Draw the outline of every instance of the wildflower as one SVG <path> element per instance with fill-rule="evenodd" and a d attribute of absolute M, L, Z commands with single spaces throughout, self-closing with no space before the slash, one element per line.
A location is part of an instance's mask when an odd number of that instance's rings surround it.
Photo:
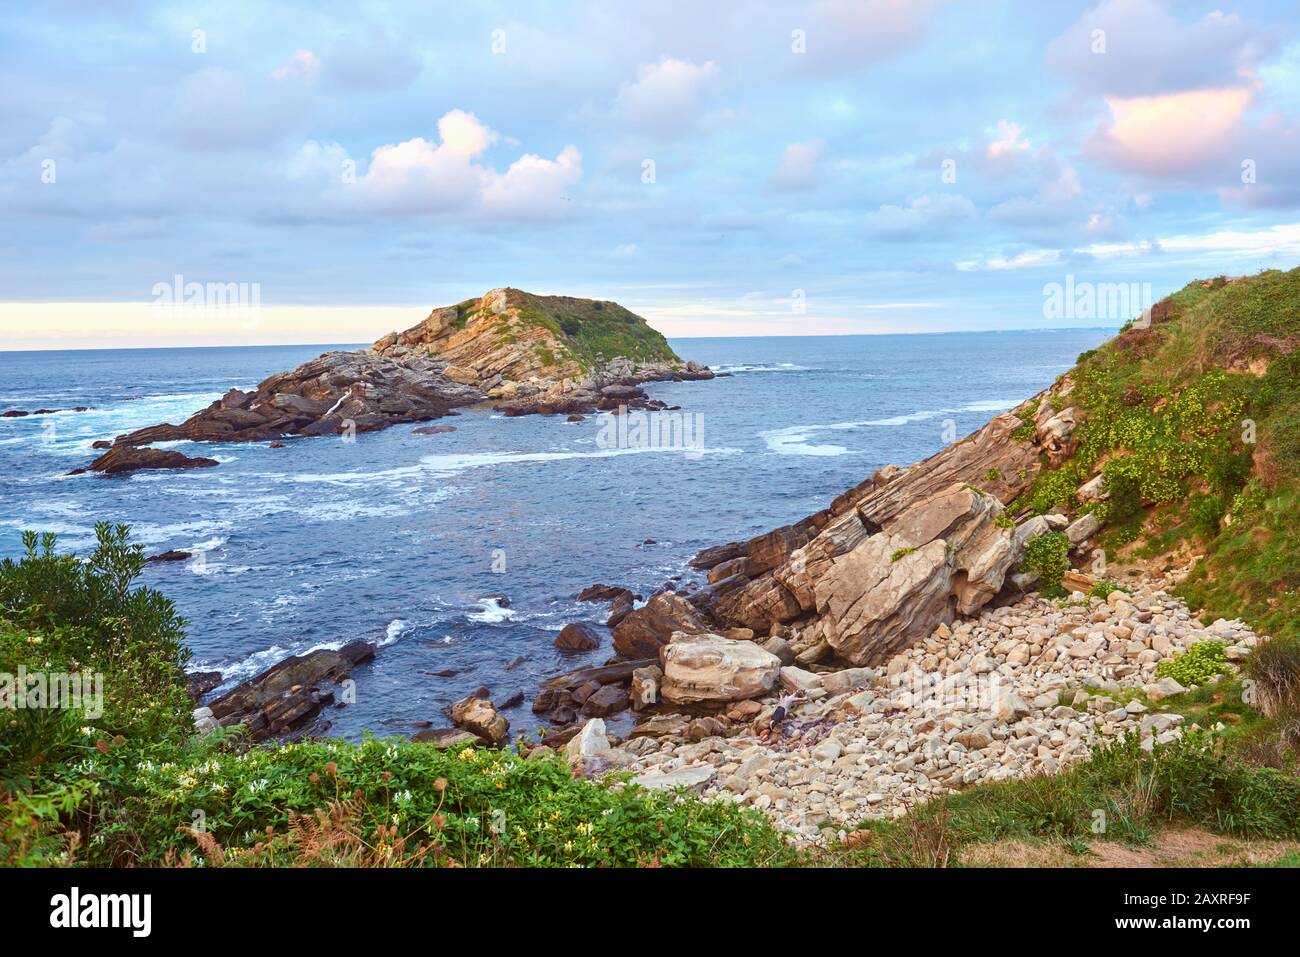
<path fill-rule="evenodd" d="M 432 787 L 439 792 L 443 792 L 446 790 L 448 782 L 445 778 L 439 777 L 434 782 Z"/>
<path fill-rule="evenodd" d="M 458 753 L 458 758 L 463 761 L 468 761 L 473 760 L 475 753 L 474 749 L 471 747 L 467 747 Z"/>

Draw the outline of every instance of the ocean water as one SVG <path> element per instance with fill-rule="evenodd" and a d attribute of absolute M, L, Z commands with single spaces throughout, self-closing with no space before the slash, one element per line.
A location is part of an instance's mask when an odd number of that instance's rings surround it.
<path fill-rule="evenodd" d="M 0 353 L 0 410 L 86 405 L 93 410 L 0 420 L 0 557 L 19 555 L 23 528 L 57 532 L 61 550 L 88 551 L 97 519 L 127 523 L 150 553 L 174 548 L 196 553 L 188 562 L 153 564 L 142 578 L 173 598 L 186 618 L 194 668 L 221 670 L 227 687 L 292 654 L 364 638 L 381 646 L 374 663 L 357 670 L 357 704 L 327 712 L 337 735 L 410 733 L 418 721 L 447 725 L 440 709 L 482 685 L 499 701 L 524 690 L 526 705 L 506 712 L 514 730 L 536 726 L 528 705 L 541 678 L 603 661 L 612 653 L 608 641 L 591 654 L 563 655 L 552 646 L 556 632 L 570 621 L 587 621 L 603 632 L 607 606 L 575 602 L 577 592 L 594 581 L 627 586 L 647 597 L 671 577 L 692 575 L 686 563 L 702 547 L 750 536 L 808 515 L 885 463 L 909 464 L 943 447 L 945 427 L 963 436 L 1043 387 L 1111 333 L 1102 329 L 929 335 L 674 340 L 677 353 L 733 374 L 710 381 L 649 384 L 650 395 L 682 408 L 690 442 L 656 445 L 657 430 L 630 427 L 622 444 L 604 416 L 569 424 L 561 417 L 506 418 L 477 407 L 440 421 L 457 431 L 421 437 L 408 424 L 355 438 L 290 439 L 281 450 L 260 444 L 167 443 L 169 447 L 218 459 L 219 468 L 113 477 L 65 474 L 95 457 L 90 443 L 162 421 L 177 423 L 235 386 L 245 388 L 336 346 L 317 346 Z"/>

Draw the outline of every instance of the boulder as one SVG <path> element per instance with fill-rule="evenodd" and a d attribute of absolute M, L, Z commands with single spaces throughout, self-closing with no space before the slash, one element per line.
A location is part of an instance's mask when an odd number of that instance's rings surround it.
<path fill-rule="evenodd" d="M 618 685 L 611 684 L 602 686 L 587 697 L 582 705 L 581 712 L 584 716 L 603 717 L 611 715 L 627 709 L 631 703 L 628 690 Z"/>
<path fill-rule="evenodd" d="M 685 599 L 673 592 L 660 592 L 652 597 L 642 608 L 629 612 L 613 629 L 614 649 L 621 657 L 636 659 L 658 656 L 660 648 L 667 644 L 675 633 L 703 634 L 709 631 L 708 624 L 698 610 Z"/>
<path fill-rule="evenodd" d="M 431 744 L 432 746 L 441 750 L 469 747 L 479 744 L 480 740 L 476 734 L 460 728 L 439 728 L 435 729 L 425 729 L 418 731 L 412 735 L 410 740 L 414 742 Z"/>
<path fill-rule="evenodd" d="M 634 670 L 632 677 L 630 697 L 633 710 L 639 711 L 658 703 L 663 674 L 662 669 L 657 666 L 648 666 Z"/>
<path fill-rule="evenodd" d="M 709 765 L 701 765 L 663 772 L 653 771 L 644 773 L 634 778 L 631 783 L 649 790 L 674 790 L 678 788 L 685 788 L 693 790 L 702 790 L 717 774 L 716 769 Z"/>
<path fill-rule="evenodd" d="M 584 623 L 569 623 L 561 629 L 554 641 L 555 646 L 563 651 L 578 652 L 590 651 L 599 647 L 601 639 L 599 634 L 590 626 Z"/>
<path fill-rule="evenodd" d="M 1096 513 L 1090 512 L 1077 519 L 1066 528 L 1065 534 L 1073 546 L 1078 546 L 1094 536 L 1100 529 L 1102 524 L 1100 519 Z"/>
<path fill-rule="evenodd" d="M 661 654 L 664 676 L 661 692 L 663 699 L 674 704 L 695 703 L 720 703 L 755 697 L 771 690 L 776 682 L 781 665 L 778 658 L 751 642 L 733 641 L 714 634 L 688 634 L 679 632 L 673 635 L 670 643 L 663 647 Z"/>
<path fill-rule="evenodd" d="M 506 740 L 509 729 L 509 721 L 497 712 L 491 701 L 485 698 L 472 695 L 455 702 L 449 709 L 449 714 L 454 723 L 472 732 L 493 745 L 499 745 Z"/>
<path fill-rule="evenodd" d="M 599 756 L 610 749 L 611 744 L 607 736 L 605 722 L 599 718 L 592 718 L 569 740 L 565 747 L 565 757 L 571 764 L 581 759 Z"/>

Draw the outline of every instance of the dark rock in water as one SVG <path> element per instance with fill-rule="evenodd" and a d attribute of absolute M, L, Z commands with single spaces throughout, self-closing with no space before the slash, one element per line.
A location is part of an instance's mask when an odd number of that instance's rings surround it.
<path fill-rule="evenodd" d="M 547 679 L 542 685 L 542 689 L 571 689 L 587 683 L 608 684 L 630 681 L 633 673 L 639 667 L 658 664 L 657 651 L 655 657 L 637 660 L 619 662 L 615 664 L 585 668 Z"/>
<path fill-rule="evenodd" d="M 609 616 L 606 621 L 607 627 L 614 628 L 628 616 L 635 608 L 634 596 L 630 593 L 617 597 L 611 605 Z"/>
<path fill-rule="evenodd" d="M 204 671 L 200 672 L 190 672 L 186 674 L 185 690 L 192 700 L 199 701 L 203 696 L 223 682 L 222 673 L 218 671 Z"/>
<path fill-rule="evenodd" d="M 429 672 L 424 672 L 434 677 L 445 678 L 455 677 L 460 672 L 456 669 L 444 669 L 439 671 Z"/>
<path fill-rule="evenodd" d="M 337 650 L 320 649 L 303 656 L 292 656 L 239 685 L 210 704 L 214 719 L 223 727 L 242 724 L 251 740 L 260 741 L 302 730 L 326 705 L 334 703 L 333 685 L 347 678 L 356 665 L 374 659 L 375 645 L 356 640 Z"/>
<path fill-rule="evenodd" d="M 701 569 L 710 569 L 724 562 L 738 558 L 745 554 L 747 542 L 733 542 L 727 544 L 705 548 L 689 561 L 689 565 L 694 568 Z"/>
<path fill-rule="evenodd" d="M 412 434 L 417 435 L 434 435 L 455 432 L 456 428 L 452 426 L 441 425 L 429 426 L 417 428 L 412 430 Z"/>
<path fill-rule="evenodd" d="M 523 656 L 519 656 L 504 665 L 503 670 L 508 672 L 517 669 L 525 663 L 525 659 Z"/>
<path fill-rule="evenodd" d="M 188 469 L 218 466 L 218 461 L 209 458 L 189 457 L 177 451 L 117 445 L 96 460 L 86 469 L 78 469 L 68 474 L 81 474 L 88 471 L 110 474 L 116 474 L 145 469 Z"/>
<path fill-rule="evenodd" d="M 508 710 L 518 707 L 523 704 L 525 697 L 524 693 L 521 689 L 508 697 L 500 706 L 500 710 Z"/>
<path fill-rule="evenodd" d="M 585 416 L 577 413 L 573 413 L 566 416 L 566 421 L 575 423 L 585 421 Z"/>
<path fill-rule="evenodd" d="M 582 706 L 582 715 L 589 717 L 602 717 L 614 714 L 627 709 L 630 704 L 630 698 L 627 690 L 618 685 L 611 684 L 602 686 L 585 699 Z"/>
<path fill-rule="evenodd" d="M 575 652 L 583 652 L 593 650 L 600 646 L 600 635 L 590 626 L 584 623 L 579 622 L 566 625 L 558 634 L 554 641 L 555 646 L 561 650 Z"/>
<path fill-rule="evenodd" d="M 411 736 L 410 740 L 414 742 L 428 743 L 440 749 L 449 749 L 476 745 L 480 742 L 478 736 L 471 732 L 460 728 L 421 729 Z"/>
<path fill-rule="evenodd" d="M 583 589 L 577 596 L 578 601 L 588 602 L 613 601 L 624 595 L 633 594 L 626 588 L 601 584 L 593 584 Z"/>
<path fill-rule="evenodd" d="M 192 557 L 192 553 L 178 550 L 168 550 L 147 558 L 147 562 L 152 563 L 160 562 L 181 561 L 186 560 Z"/>
<path fill-rule="evenodd" d="M 279 449 L 285 447 L 285 443 L 278 441 L 274 441 L 268 444 L 268 448 Z"/>
<path fill-rule="evenodd" d="M 97 440 L 92 443 L 92 449 L 99 450 L 107 449 L 111 447 L 111 442 L 104 440 Z"/>
<path fill-rule="evenodd" d="M 78 406 L 70 409 L 48 408 L 42 408 L 29 412 L 25 410 L 9 410 L 3 413 L 0 413 L 0 417 L 7 418 L 25 417 L 29 415 L 44 415 L 67 411 L 78 412 L 82 412 L 89 411 L 89 407 L 83 406 Z"/>
<path fill-rule="evenodd" d="M 506 596 L 501 594 L 487 595 L 479 601 L 484 602 L 494 602 L 500 608 L 510 608 L 510 599 Z"/>

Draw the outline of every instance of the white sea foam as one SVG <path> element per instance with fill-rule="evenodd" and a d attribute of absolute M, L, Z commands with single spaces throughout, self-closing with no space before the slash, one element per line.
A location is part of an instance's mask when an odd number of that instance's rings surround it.
<path fill-rule="evenodd" d="M 704 449 L 651 447 L 647 448 L 616 448 L 591 451 L 560 450 L 536 452 L 520 452 L 516 451 L 433 455 L 422 457 L 419 464 L 369 472 L 310 473 L 271 477 L 299 483 L 322 483 L 344 485 L 402 480 L 425 474 L 444 476 L 459 474 L 469 469 L 502 465 L 547 463 L 564 460 L 606 458 L 623 455 L 665 453 L 702 455 L 741 454 L 741 449 L 726 447 Z"/>
<path fill-rule="evenodd" d="M 501 607 L 497 599 L 488 597 L 477 602 L 482 608 L 481 612 L 471 613 L 466 617 L 473 621 L 483 623 L 499 623 L 516 617 L 516 613 L 513 609 Z"/>
<path fill-rule="evenodd" d="M 812 437 L 823 432 L 856 430 L 865 427 L 897 427 L 942 416 L 965 412 L 979 412 L 1002 411 L 1019 404 L 1019 400 L 982 400 L 957 408 L 925 410 L 889 417 L 868 420 L 796 426 L 759 433 L 771 453 L 791 455 L 831 456 L 848 454 L 850 450 L 842 446 L 814 444 L 810 441 Z"/>
<path fill-rule="evenodd" d="M 711 367 L 715 373 L 741 374 L 746 373 L 774 372 L 809 371 L 810 367 L 803 366 L 792 363 L 781 363 L 765 365 L 760 364 L 735 363 L 737 364 L 724 364 Z"/>
<path fill-rule="evenodd" d="M 394 619 L 387 625 L 385 638 L 378 645 L 378 647 L 384 647 L 392 644 L 399 640 L 404 633 L 410 629 L 407 621 L 402 619 Z"/>

